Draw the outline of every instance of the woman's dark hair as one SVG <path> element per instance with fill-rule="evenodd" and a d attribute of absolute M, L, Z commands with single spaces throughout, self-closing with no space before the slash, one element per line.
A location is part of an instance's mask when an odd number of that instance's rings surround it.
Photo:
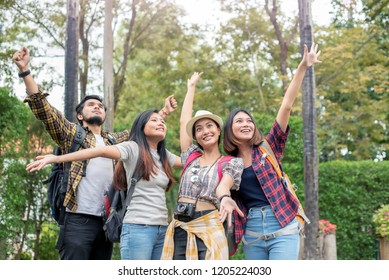
<path fill-rule="evenodd" d="M 222 132 L 222 129 L 217 122 L 211 119 L 210 120 L 216 124 L 216 125 L 220 130 L 220 132 Z M 192 135 L 193 135 L 197 134 L 195 132 L 195 125 L 197 121 L 196 121 L 193 126 L 192 129 Z M 221 135 L 222 133 L 220 133 L 218 140 L 218 146 L 220 146 L 221 140 Z M 204 150 L 202 146 L 197 142 L 197 139 L 196 141 L 197 147 L 198 145 L 200 149 L 203 150 Z M 200 118 L 199 120 L 201 120 Z"/>
<path fill-rule="evenodd" d="M 145 126 L 154 112 L 158 114 L 158 110 L 148 110 L 139 114 L 132 124 L 129 140 L 137 143 L 139 147 L 139 156 L 134 173 L 138 179 L 150 180 L 150 176 L 157 174 L 157 166 L 153 159 L 144 131 Z M 165 139 L 158 143 L 157 152 L 159 154 L 163 169 L 170 180 L 166 191 L 169 190 L 174 181 L 173 173 L 167 157 Z M 127 178 L 123 163 L 121 160 L 115 165 L 114 178 L 113 177 L 115 189 L 123 190 L 127 189 Z"/>
<path fill-rule="evenodd" d="M 246 110 L 242 109 L 233 109 L 229 114 L 224 125 L 223 130 L 224 134 L 223 143 L 223 148 L 224 150 L 228 155 L 237 156 L 239 151 L 238 148 L 238 141 L 234 135 L 232 130 L 233 120 L 236 115 L 240 112 L 242 112 L 248 115 L 251 119 L 255 127 L 254 133 L 252 138 L 250 140 L 250 144 L 254 146 L 258 146 L 262 141 L 263 140 L 263 136 L 261 132 L 259 130 L 252 115 Z"/>

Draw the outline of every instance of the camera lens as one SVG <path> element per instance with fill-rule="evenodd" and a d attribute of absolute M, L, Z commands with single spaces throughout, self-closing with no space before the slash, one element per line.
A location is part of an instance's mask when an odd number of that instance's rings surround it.
<path fill-rule="evenodd" d="M 184 204 L 178 204 L 177 209 L 180 213 L 183 213 L 185 210 L 186 209 L 186 205 Z"/>

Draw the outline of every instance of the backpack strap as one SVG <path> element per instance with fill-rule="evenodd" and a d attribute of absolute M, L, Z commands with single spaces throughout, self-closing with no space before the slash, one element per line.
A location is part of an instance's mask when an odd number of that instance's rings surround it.
<path fill-rule="evenodd" d="M 221 180 L 223 175 L 222 172 L 222 165 L 224 162 L 228 162 L 233 158 L 235 157 L 228 155 L 226 156 L 221 156 L 223 157 L 219 160 L 218 167 L 218 171 L 219 181 Z"/>
<path fill-rule="evenodd" d="M 283 179 L 283 173 L 280 165 L 270 145 L 265 138 L 260 144 L 260 146 L 259 147 L 263 154 L 261 158 L 261 165 L 264 165 L 264 162 L 266 158 L 267 158 L 275 170 L 279 178 Z"/>
<path fill-rule="evenodd" d="M 194 151 L 196 152 L 191 153 L 188 158 L 182 170 L 181 176 L 181 178 L 183 174 L 186 169 L 194 160 L 202 155 L 200 152 Z"/>
<path fill-rule="evenodd" d="M 83 127 L 79 124 L 77 124 L 76 127 L 76 133 L 73 140 L 72 144 L 70 148 L 69 153 L 76 152 L 82 145 L 84 140 L 86 136 L 86 132 L 84 127 Z M 84 161 L 84 163 L 82 173 L 82 177 L 85 177 L 86 175 L 86 162 L 88 161 Z M 71 162 L 70 164 L 69 162 L 69 168 L 70 166 Z"/>
<path fill-rule="evenodd" d="M 218 172 L 219 180 L 221 180 L 222 176 L 222 164 L 229 161 L 233 158 L 235 157 L 229 155 L 227 156 L 222 156 L 218 163 Z M 181 177 L 184 172 L 186 168 L 190 165 L 190 163 L 194 161 L 194 160 L 202 155 L 200 152 L 194 152 L 190 154 L 182 170 L 182 172 Z"/>
<path fill-rule="evenodd" d="M 73 139 L 71 146 L 69 150 L 69 153 L 74 152 L 78 150 L 82 144 L 86 136 L 86 132 L 85 130 L 81 125 L 77 124 L 76 127 L 76 132 Z M 68 163 L 63 163 L 63 179 L 61 185 L 61 189 L 60 191 L 64 196 L 66 192 L 68 184 L 69 172 L 68 172 L 70 168 L 71 164 L 71 162 L 66 162 Z M 62 203 L 58 222 L 60 225 L 64 224 L 65 211 L 65 207 Z M 82 174 L 83 178 L 85 176 L 86 164 L 84 164 L 83 172 Z"/>
<path fill-rule="evenodd" d="M 76 132 L 73 139 L 72 144 L 69 150 L 69 153 L 75 152 L 79 149 L 83 142 L 86 136 L 86 132 L 84 128 L 81 125 L 77 124 L 76 127 Z M 68 172 L 67 172 L 71 165 L 71 162 L 66 162 L 68 163 L 64 164 L 64 172 L 65 170 L 64 177 L 64 181 L 67 188 L 68 175 Z M 86 169 L 86 164 L 84 164 L 84 166 L 82 176 L 85 177 Z"/>
<path fill-rule="evenodd" d="M 301 204 L 294 189 L 292 184 L 291 184 L 287 174 L 284 173 L 270 145 L 265 138 L 261 143 L 259 147 L 263 154 L 261 158 L 261 164 L 263 165 L 266 158 L 267 158 L 275 170 L 278 176 L 281 180 L 282 182 L 287 188 L 292 195 L 299 201 L 299 205 L 297 214 L 300 215 L 309 225 L 310 221 L 309 218 L 306 216 Z"/>
<path fill-rule="evenodd" d="M 116 138 L 111 134 L 109 133 L 107 133 L 108 141 L 109 141 L 111 145 L 113 145 L 117 144 Z"/>
<path fill-rule="evenodd" d="M 69 153 L 77 151 L 82 144 L 86 136 L 86 132 L 84 128 L 81 125 L 77 124 L 76 127 L 76 133 L 73 139 L 72 144 L 70 148 Z"/>

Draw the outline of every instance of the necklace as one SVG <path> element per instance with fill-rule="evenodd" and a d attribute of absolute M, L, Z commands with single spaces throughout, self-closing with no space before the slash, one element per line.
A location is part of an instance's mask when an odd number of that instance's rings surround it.
<path fill-rule="evenodd" d="M 199 170 L 200 166 L 194 166 L 192 169 L 192 173 L 194 174 L 190 179 L 191 182 L 194 183 L 198 183 L 196 182 L 202 183 L 206 177 L 210 170 L 222 156 L 221 154 L 207 169 L 205 173 L 202 177 L 202 179 L 200 179 L 197 173 Z M 195 173 L 194 171 L 195 169 Z"/>

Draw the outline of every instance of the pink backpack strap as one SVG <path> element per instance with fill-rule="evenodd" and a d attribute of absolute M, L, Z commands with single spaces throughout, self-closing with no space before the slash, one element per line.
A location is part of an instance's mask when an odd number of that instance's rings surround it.
<path fill-rule="evenodd" d="M 222 172 L 222 165 L 224 162 L 228 162 L 233 158 L 235 157 L 228 155 L 227 156 L 223 156 L 219 161 L 218 166 L 218 171 L 219 181 L 221 180 L 223 175 Z"/>
<path fill-rule="evenodd" d="M 202 155 L 200 152 L 194 151 L 196 152 L 191 153 L 188 158 L 182 170 L 181 177 L 187 167 L 191 164 L 190 163 L 194 161 L 194 160 Z"/>

